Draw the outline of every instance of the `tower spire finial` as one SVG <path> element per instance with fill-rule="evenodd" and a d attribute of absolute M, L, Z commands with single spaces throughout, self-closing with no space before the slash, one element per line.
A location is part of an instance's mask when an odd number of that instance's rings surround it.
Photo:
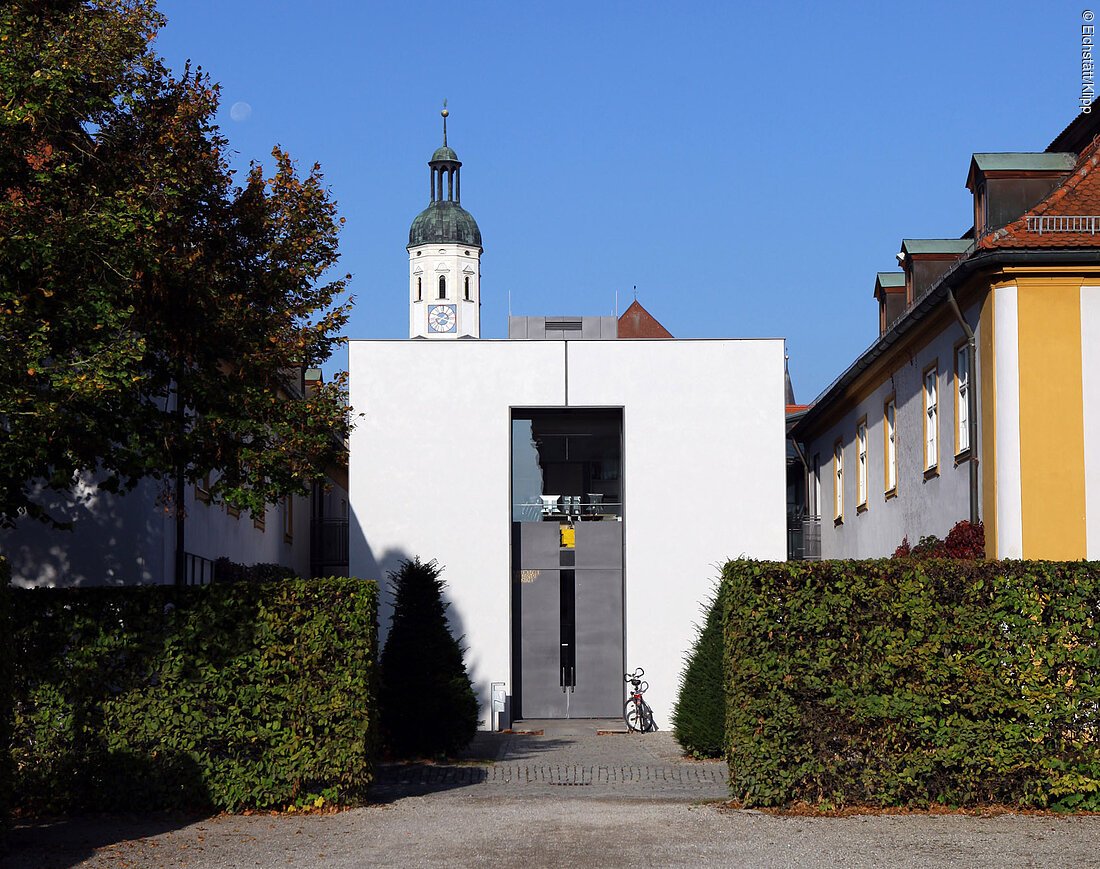
<path fill-rule="evenodd" d="M 447 147 L 447 117 L 449 116 L 449 112 L 447 108 L 447 99 L 444 97 L 443 103 L 443 107 L 441 111 L 441 115 L 443 119 L 443 145 Z"/>

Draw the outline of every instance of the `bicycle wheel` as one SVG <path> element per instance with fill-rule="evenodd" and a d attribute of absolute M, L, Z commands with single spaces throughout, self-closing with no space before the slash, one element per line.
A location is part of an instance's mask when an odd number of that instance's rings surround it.
<path fill-rule="evenodd" d="M 644 700 L 641 701 L 642 709 L 642 724 L 644 725 L 642 731 L 646 733 L 652 732 L 656 732 L 658 728 L 655 722 L 652 710 Z"/>
<path fill-rule="evenodd" d="M 644 732 L 645 722 L 644 713 L 633 699 L 626 701 L 624 708 L 624 720 L 630 732 Z"/>

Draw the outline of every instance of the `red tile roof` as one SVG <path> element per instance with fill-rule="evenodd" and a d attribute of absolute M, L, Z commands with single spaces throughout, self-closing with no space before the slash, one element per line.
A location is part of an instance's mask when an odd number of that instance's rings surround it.
<path fill-rule="evenodd" d="M 1080 232 L 1039 232 L 1028 229 L 1028 217 L 1070 217 L 1091 216 L 1100 218 L 1100 135 L 1081 152 L 1071 174 L 1040 203 L 1006 226 L 983 235 L 978 241 L 978 249 L 1061 248 L 1100 248 L 1100 233 Z"/>
<path fill-rule="evenodd" d="M 630 306 L 623 312 L 618 321 L 618 338 L 672 338 L 673 336 L 635 299 Z"/>

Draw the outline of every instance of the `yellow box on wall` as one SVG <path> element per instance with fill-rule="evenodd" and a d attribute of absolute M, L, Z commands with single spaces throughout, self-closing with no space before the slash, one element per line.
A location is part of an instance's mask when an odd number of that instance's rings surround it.
<path fill-rule="evenodd" d="M 576 532 L 574 527 L 564 525 L 560 527 L 561 546 L 564 548 L 575 548 L 575 542 Z"/>

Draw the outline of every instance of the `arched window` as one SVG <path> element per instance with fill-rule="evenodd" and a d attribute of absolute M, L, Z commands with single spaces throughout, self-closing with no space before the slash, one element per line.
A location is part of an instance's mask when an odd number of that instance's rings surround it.
<path fill-rule="evenodd" d="M 470 300 L 470 279 L 467 275 L 465 278 L 465 300 Z"/>
<path fill-rule="evenodd" d="M 446 278 L 442 274 L 439 278 L 439 299 L 446 299 Z"/>
<path fill-rule="evenodd" d="M 417 281 L 417 301 L 422 301 L 422 278 L 418 276 Z"/>

